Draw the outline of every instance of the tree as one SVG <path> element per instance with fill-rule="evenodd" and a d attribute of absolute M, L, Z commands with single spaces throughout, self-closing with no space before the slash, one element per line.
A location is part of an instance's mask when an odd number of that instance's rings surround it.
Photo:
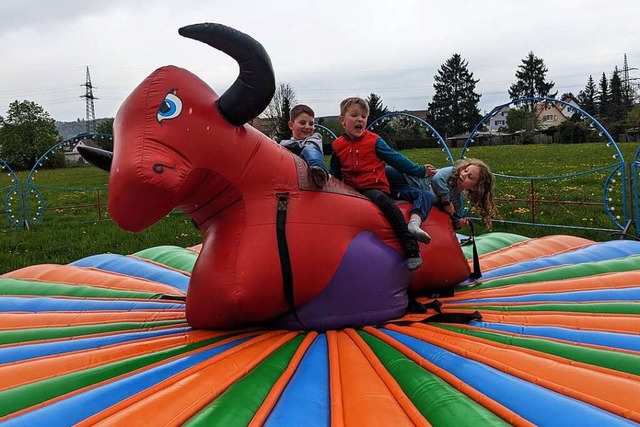
<path fill-rule="evenodd" d="M 632 128 L 636 128 L 640 129 L 640 106 L 636 106 L 631 109 L 627 115 L 626 123 L 627 125 L 628 126 Z"/>
<path fill-rule="evenodd" d="M 262 114 L 265 119 L 272 124 L 273 130 L 269 132 L 270 136 L 276 136 L 285 132 L 281 127 L 281 122 L 286 118 L 288 123 L 290 111 L 289 111 L 291 107 L 297 105 L 296 94 L 294 89 L 290 82 L 280 82 L 277 86 L 273 97 L 270 103 Z"/>
<path fill-rule="evenodd" d="M 525 107 L 523 108 L 511 108 L 508 113 L 506 118 L 507 126 L 510 132 L 525 131 L 534 131 L 538 126 L 535 111 Z"/>
<path fill-rule="evenodd" d="M 9 106 L 6 119 L 0 117 L 0 156 L 15 169 L 31 169 L 39 158 L 50 148 L 61 140 L 55 125 L 54 119 L 39 105 L 33 101 L 13 101 Z M 50 154 L 46 166 L 60 166 L 64 164 L 64 155 L 60 152 Z"/>
<path fill-rule="evenodd" d="M 533 52 L 529 52 L 527 58 L 523 59 L 521 64 L 518 68 L 515 75 L 517 79 L 516 83 L 512 84 L 508 92 L 512 100 L 524 97 L 549 97 L 553 98 L 557 95 L 557 91 L 552 94 L 550 93 L 555 84 L 553 81 L 546 81 L 546 74 L 548 70 L 542 59 L 535 56 Z"/>
<path fill-rule="evenodd" d="M 613 122 L 624 120 L 627 112 L 625 109 L 623 98 L 623 89 L 618 68 L 616 66 L 609 82 L 610 84 L 610 121 Z"/>
<path fill-rule="evenodd" d="M 380 97 L 372 92 L 366 100 L 369 106 L 369 112 L 368 123 L 372 123 L 378 118 L 383 116 L 388 113 L 388 108 L 385 106 L 383 104 Z"/>
<path fill-rule="evenodd" d="M 610 94 L 607 77 L 603 71 L 598 88 L 597 97 L 598 115 L 600 119 L 604 121 L 608 121 L 610 114 Z"/>
<path fill-rule="evenodd" d="M 100 122 L 96 127 L 96 132 L 100 134 L 113 135 L 113 126 L 114 120 L 112 117 Z M 99 146 L 103 149 L 109 151 L 113 151 L 113 137 L 109 138 L 100 138 L 96 141 Z"/>
<path fill-rule="evenodd" d="M 640 106 L 636 106 L 631 109 L 627 115 L 626 121 L 625 123 L 629 130 L 637 136 L 640 135 Z"/>
<path fill-rule="evenodd" d="M 282 110 L 281 116 L 277 118 L 276 132 L 275 137 L 278 141 L 289 139 L 292 137 L 292 133 L 288 126 L 290 119 L 290 112 L 291 106 L 289 102 L 289 99 L 285 97 L 282 102 L 281 106 Z"/>
<path fill-rule="evenodd" d="M 381 98 L 372 92 L 366 100 L 369 106 L 368 126 L 373 123 L 379 118 L 383 116 L 389 112 L 387 107 L 382 102 Z M 392 147 L 396 149 L 395 142 L 389 132 L 389 121 L 380 121 L 375 125 L 375 129 L 371 129 L 383 138 Z"/>
<path fill-rule="evenodd" d="M 481 96 L 474 91 L 479 80 L 475 80 L 472 73 L 467 68 L 467 63 L 457 52 L 441 66 L 434 78 L 434 85 L 435 93 L 428 107 L 428 113 L 434 127 L 446 135 L 456 135 L 471 130 L 482 117 L 479 110 L 478 105 Z"/>
<path fill-rule="evenodd" d="M 102 134 L 114 135 L 113 134 L 113 130 L 114 118 L 107 118 L 109 119 L 105 119 L 99 123 L 96 127 L 96 132 Z"/>
<path fill-rule="evenodd" d="M 594 117 L 597 113 L 596 92 L 596 87 L 592 76 L 590 75 L 584 90 L 579 92 L 578 97 L 578 101 L 582 109 L 590 115 Z"/>

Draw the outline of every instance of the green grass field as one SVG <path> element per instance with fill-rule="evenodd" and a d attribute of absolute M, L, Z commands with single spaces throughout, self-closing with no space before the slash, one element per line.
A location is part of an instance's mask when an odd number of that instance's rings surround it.
<path fill-rule="evenodd" d="M 200 243 L 200 233 L 192 226 L 188 217 L 181 213 L 173 213 L 142 233 L 134 234 L 122 231 L 109 219 L 106 210 L 106 188 L 108 174 L 92 167 L 39 171 L 34 181 L 36 193 L 30 193 L 31 217 L 37 216 L 38 201 L 43 207 L 41 221 L 28 229 L 14 229 L 3 215 L 0 219 L 0 238 L 2 250 L 0 254 L 0 273 L 35 264 L 48 263 L 64 264 L 91 255 L 105 253 L 129 254 L 148 247 L 163 245 L 190 246 Z M 602 206 L 604 180 L 609 170 L 583 176 L 563 179 L 537 180 L 532 184 L 537 202 L 533 214 L 529 200 L 532 188 L 531 180 L 497 177 L 496 182 L 496 194 L 501 220 L 529 222 L 534 218 L 536 223 L 607 229 L 615 228 Z M 533 145 L 474 147 L 466 153 L 467 157 L 476 157 L 487 161 L 496 173 L 505 175 L 550 177 L 574 173 L 615 164 L 614 150 L 603 143 L 568 145 Z M 572 234 L 600 241 L 618 238 L 613 232 L 510 224 L 497 222 L 494 229 L 533 237 L 555 234 Z M 431 163 L 440 167 L 448 164 L 445 154 L 439 149 L 413 149 L 402 151 L 406 156 L 419 163 Z M 608 195 L 612 205 L 622 217 L 621 180 L 617 179 Z M 619 146 L 626 160 L 631 161 L 637 147 L 636 143 L 626 143 Z M 6 175 L 0 178 L 0 196 L 4 201 L 6 194 L 1 189 L 10 184 Z M 454 159 L 460 156 L 460 149 L 452 149 Z M 27 173 L 19 173 L 20 182 L 25 182 Z M 487 232 L 483 227 L 478 227 L 480 232 Z"/>

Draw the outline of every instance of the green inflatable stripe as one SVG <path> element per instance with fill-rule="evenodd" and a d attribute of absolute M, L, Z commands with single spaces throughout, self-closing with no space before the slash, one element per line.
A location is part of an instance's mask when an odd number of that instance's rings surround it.
<path fill-rule="evenodd" d="M 198 254 L 181 247 L 173 246 L 157 246 L 137 252 L 134 255 L 181 271 L 192 272 L 193 268 L 198 256 Z"/>
<path fill-rule="evenodd" d="M 498 250 L 529 239 L 529 238 L 515 234 L 499 232 L 486 233 L 475 238 L 478 254 L 481 255 Z M 462 251 L 467 259 L 471 259 L 473 255 L 471 244 L 462 245 Z"/>
<path fill-rule="evenodd" d="M 17 295 L 58 296 L 88 298 L 131 299 L 158 299 L 164 295 L 159 293 L 129 291 L 88 286 L 71 285 L 49 282 L 41 282 L 17 279 L 5 278 L 0 280 L 0 293 L 3 295 Z"/>
<path fill-rule="evenodd" d="M 489 280 L 479 285 L 458 290 L 462 292 L 473 290 L 493 288 L 509 285 L 538 282 L 541 281 L 554 281 L 570 279 L 609 273 L 632 271 L 640 269 L 640 255 L 594 262 L 577 264 L 568 266 L 564 265 L 534 272 L 520 274 L 508 277 Z"/>
<path fill-rule="evenodd" d="M 520 305 L 497 306 L 487 305 L 465 306 L 465 308 L 477 310 L 487 310 L 503 312 L 522 312 L 526 311 L 545 312 L 560 312 L 583 313 L 599 313 L 614 314 L 635 315 L 640 314 L 640 304 L 634 303 L 604 302 L 602 303 L 548 303 Z"/>
<path fill-rule="evenodd" d="M 451 427 L 470 426 L 508 426 L 509 424 L 462 393 L 456 390 L 439 377 L 422 368 L 397 350 L 376 337 L 362 331 L 357 331 L 374 352 L 387 370 L 394 378 L 415 406 L 433 426 Z"/>
<path fill-rule="evenodd" d="M 131 372 L 178 355 L 213 344 L 218 341 L 233 336 L 233 334 L 225 336 L 218 337 L 161 351 L 157 351 L 147 355 L 143 355 L 113 363 L 108 364 L 32 383 L 6 390 L 0 392 L 0 417 L 1 417 L 63 395 Z"/>
<path fill-rule="evenodd" d="M 459 333 L 489 340 L 512 346 L 534 350 L 558 356 L 563 358 L 611 369 L 636 375 L 640 375 L 640 356 L 608 350 L 590 348 L 564 343 L 535 338 L 513 336 L 499 333 L 474 330 L 461 328 L 455 326 L 433 323 L 434 326 Z"/>
<path fill-rule="evenodd" d="M 107 333 L 118 331 L 122 331 L 144 329 L 149 329 L 181 324 L 186 324 L 186 320 L 171 320 L 151 322 L 132 322 L 110 323 L 94 325 L 74 326 L 22 329 L 16 330 L 0 331 L 0 345 L 19 343 L 23 343 L 31 341 L 63 338 L 80 337 L 78 336 Z"/>
<path fill-rule="evenodd" d="M 303 339 L 305 335 L 298 335 L 274 352 L 243 378 L 231 386 L 215 400 L 204 408 L 187 422 L 183 426 L 246 426 L 250 422 L 277 380 L 283 373 Z"/>

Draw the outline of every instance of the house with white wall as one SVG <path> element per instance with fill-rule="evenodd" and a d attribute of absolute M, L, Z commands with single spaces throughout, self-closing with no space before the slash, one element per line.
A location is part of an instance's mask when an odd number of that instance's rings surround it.
<path fill-rule="evenodd" d="M 507 129 L 507 115 L 511 108 L 509 105 L 501 107 L 485 124 L 489 132 L 497 132 L 500 128 Z"/>
<path fill-rule="evenodd" d="M 568 119 L 578 112 L 579 106 L 576 100 L 571 96 L 565 96 L 567 97 L 562 97 L 561 101 L 568 103 L 569 105 L 564 104 L 559 105 L 561 113 Z"/>

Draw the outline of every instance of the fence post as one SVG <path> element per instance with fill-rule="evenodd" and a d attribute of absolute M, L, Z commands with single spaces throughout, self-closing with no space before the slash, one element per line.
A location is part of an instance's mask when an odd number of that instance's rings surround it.
<path fill-rule="evenodd" d="M 632 223 L 634 227 L 637 236 L 640 232 L 636 221 L 637 217 L 636 213 L 640 207 L 636 203 L 635 187 L 634 182 L 637 178 L 635 175 L 636 173 L 635 162 L 633 161 L 626 163 L 626 175 L 625 179 L 626 183 L 626 191 L 623 197 L 625 197 L 627 201 L 626 205 L 627 207 L 627 212 L 629 220 L 625 228 L 628 229 Z"/>
<path fill-rule="evenodd" d="M 100 192 L 100 188 L 96 189 L 97 195 L 97 203 L 98 217 L 100 221 L 101 219 L 101 203 Z"/>
<path fill-rule="evenodd" d="M 531 214 L 531 223 L 535 225 L 535 185 L 533 177 L 531 180 L 530 198 Z"/>

